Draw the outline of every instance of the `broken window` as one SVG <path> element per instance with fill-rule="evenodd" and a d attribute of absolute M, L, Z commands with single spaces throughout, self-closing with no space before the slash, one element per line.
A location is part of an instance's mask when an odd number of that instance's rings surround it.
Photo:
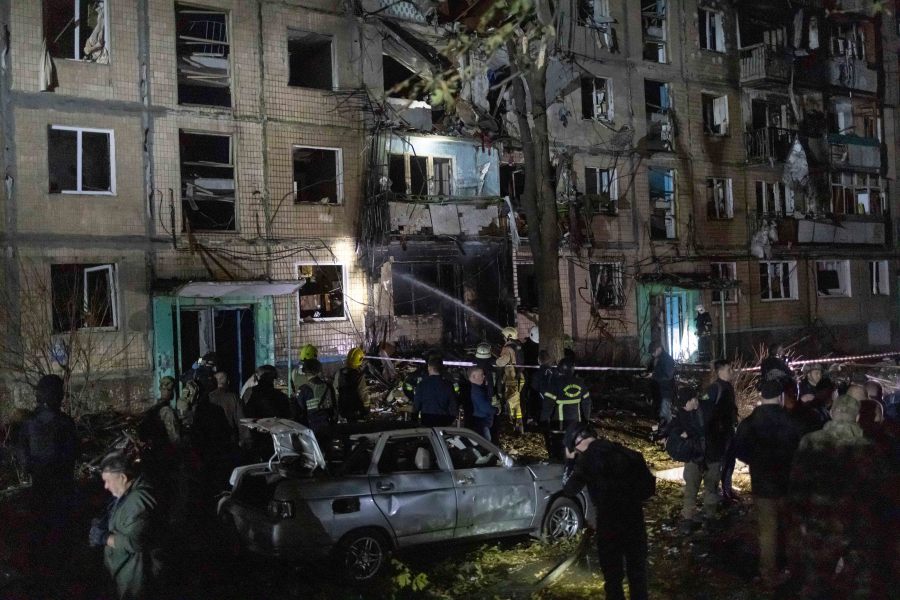
<path fill-rule="evenodd" d="M 117 287 L 116 270 L 115 264 L 52 264 L 51 269 L 51 293 L 53 329 L 56 333 L 67 332 L 82 328 L 114 328 L 118 326 Z"/>
<path fill-rule="evenodd" d="M 890 295 L 889 282 L 889 270 L 888 261 L 883 260 L 877 261 L 869 261 L 870 287 L 872 295 Z"/>
<path fill-rule="evenodd" d="M 43 0 L 43 30 L 48 52 L 53 58 L 82 60 L 104 64 L 109 63 L 109 51 L 107 43 L 108 13 L 105 0 Z"/>
<path fill-rule="evenodd" d="M 877 175 L 865 173 L 858 173 L 842 171 L 837 171 L 831 173 L 832 201 L 831 212 L 838 214 L 851 214 L 881 216 L 885 215 L 885 196 L 882 179 Z"/>
<path fill-rule="evenodd" d="M 849 261 L 844 260 L 840 261 L 816 261 L 816 267 L 817 271 L 816 275 L 817 289 L 818 296 L 845 297 L 851 297 Z"/>
<path fill-rule="evenodd" d="M 723 53 L 725 52 L 724 24 L 724 15 L 720 12 L 702 8 L 698 10 L 699 23 L 700 45 L 702 49 Z"/>
<path fill-rule="evenodd" d="M 115 153 L 114 134 L 112 130 L 96 129 L 51 125 L 48 130 L 49 193 L 108 194 L 115 194 Z"/>
<path fill-rule="evenodd" d="M 716 96 L 708 94 L 702 94 L 702 108 L 704 132 L 710 135 L 726 135 L 728 130 L 728 100 L 727 96 Z"/>
<path fill-rule="evenodd" d="M 796 261 L 763 261 L 759 263 L 761 300 L 778 300 L 789 299 L 794 300 L 798 299 Z"/>
<path fill-rule="evenodd" d="M 708 219 L 715 220 L 723 220 L 732 219 L 734 215 L 733 204 L 732 181 L 730 178 L 707 178 L 706 188 L 707 206 L 707 213 Z"/>
<path fill-rule="evenodd" d="M 613 119 L 612 81 L 607 78 L 581 78 L 582 118 L 587 119 L 610 121 Z"/>
<path fill-rule="evenodd" d="M 391 191 L 398 194 L 408 194 L 414 196 L 447 196 L 452 195 L 452 159 L 447 157 L 435 157 L 416 155 L 391 154 L 389 157 L 388 170 Z"/>
<path fill-rule="evenodd" d="M 615 169 L 604 169 L 592 167 L 585 167 L 585 196 L 584 200 L 589 206 L 590 215 L 602 213 L 615 214 L 617 210 L 618 191 L 616 173 Z"/>
<path fill-rule="evenodd" d="M 667 62 L 667 0 L 642 0 L 643 59 L 661 63 Z"/>
<path fill-rule="evenodd" d="M 789 216 L 794 214 L 794 201 L 793 192 L 781 182 L 772 183 L 761 181 L 755 181 L 755 188 L 757 211 L 759 215 L 772 216 Z"/>
<path fill-rule="evenodd" d="M 751 102 L 751 125 L 753 129 L 760 129 L 768 127 L 785 128 L 794 128 L 792 112 L 787 102 L 753 99 Z"/>
<path fill-rule="evenodd" d="M 231 107 L 230 53 L 230 42 L 228 33 L 228 15 L 224 11 L 201 8 L 175 3 L 176 21 L 176 46 L 178 73 L 178 103 Z"/>
<path fill-rule="evenodd" d="M 291 29 L 288 33 L 289 86 L 311 88 L 325 90 L 332 90 L 334 86 L 333 75 L 332 40 L 331 36 Z"/>
<path fill-rule="evenodd" d="M 235 189 L 232 138 L 226 135 L 221 135 L 180 131 L 180 160 L 183 227 L 185 231 L 232 231 L 236 230 L 235 215 Z"/>
<path fill-rule="evenodd" d="M 393 98 L 427 100 L 429 95 L 422 85 L 422 80 L 413 70 L 388 54 L 384 54 L 382 63 L 383 69 L 383 84 L 386 96 Z"/>
<path fill-rule="evenodd" d="M 530 263 L 518 263 L 516 266 L 517 282 L 517 304 L 518 308 L 529 310 L 535 310 L 539 307 L 538 287 L 534 264 Z"/>
<path fill-rule="evenodd" d="M 345 319 L 344 286 L 344 265 L 299 264 L 297 268 L 298 277 L 303 283 L 298 291 L 299 319 Z"/>
<path fill-rule="evenodd" d="M 672 108 L 672 100 L 671 89 L 668 83 L 649 80 L 645 80 L 644 86 L 645 90 L 645 110 L 647 121 L 648 141 L 658 143 L 664 148 L 671 150 L 674 137 L 674 128 L 671 114 Z"/>
<path fill-rule="evenodd" d="M 578 0 L 578 24 L 582 26 L 590 27 L 605 26 L 610 20 L 609 0 Z"/>
<path fill-rule="evenodd" d="M 442 284 L 453 286 L 453 279 L 443 282 L 451 272 L 434 263 L 403 263 L 393 262 L 392 269 L 393 307 L 395 316 L 408 316 L 437 314 L 440 309 L 440 298 L 436 290 L 443 290 Z"/>
<path fill-rule="evenodd" d="M 612 308 L 623 307 L 625 303 L 625 296 L 623 284 L 623 267 L 621 263 L 591 263 L 590 269 L 591 286 L 594 306 L 601 308 Z"/>
<path fill-rule="evenodd" d="M 295 203 L 312 203 L 335 204 L 342 202 L 342 182 L 341 153 L 340 149 L 305 147 L 294 146 L 293 151 L 293 182 Z"/>
<path fill-rule="evenodd" d="M 831 55 L 834 57 L 856 59 L 865 59 L 866 55 L 866 42 L 865 29 L 857 23 L 851 22 L 846 23 L 835 23 L 832 25 L 831 48 Z"/>
<path fill-rule="evenodd" d="M 724 287 L 727 282 L 737 282 L 736 269 L 736 263 L 732 262 L 714 262 L 710 264 L 712 278 L 718 280 L 722 288 L 712 290 L 712 300 L 717 303 L 723 301 L 727 303 L 733 303 L 737 302 L 737 290 L 733 287 Z"/>
<path fill-rule="evenodd" d="M 650 217 L 650 236 L 652 240 L 667 240 L 676 239 L 676 223 L 675 171 L 670 169 L 650 168 L 649 173 Z"/>

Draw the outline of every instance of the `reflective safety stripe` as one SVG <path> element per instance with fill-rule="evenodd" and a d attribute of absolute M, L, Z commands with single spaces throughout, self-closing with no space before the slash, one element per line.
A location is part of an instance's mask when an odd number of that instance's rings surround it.
<path fill-rule="evenodd" d="M 577 405 L 581 403 L 582 399 L 580 398 L 573 398 L 575 399 L 563 400 L 557 400 L 559 422 L 564 421 L 564 410 L 565 406 L 572 405 Z M 581 413 L 580 408 L 577 412 L 578 420 L 581 421 Z"/>

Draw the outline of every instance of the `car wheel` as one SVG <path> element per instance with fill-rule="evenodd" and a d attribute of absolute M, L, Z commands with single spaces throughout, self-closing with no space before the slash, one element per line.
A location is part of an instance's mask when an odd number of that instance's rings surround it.
<path fill-rule="evenodd" d="M 387 564 L 390 548 L 386 538 L 380 531 L 369 529 L 364 529 L 352 532 L 346 535 L 339 544 L 339 557 L 344 571 L 354 582 L 366 582 L 376 577 Z"/>
<path fill-rule="evenodd" d="M 572 538 L 584 527 L 584 520 L 581 508 L 575 500 L 564 497 L 560 497 L 553 501 L 544 519 L 543 535 L 550 541 Z"/>

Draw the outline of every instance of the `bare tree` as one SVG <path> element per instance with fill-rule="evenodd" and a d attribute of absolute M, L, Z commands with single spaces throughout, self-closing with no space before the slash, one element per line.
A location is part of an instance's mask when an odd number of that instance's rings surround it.
<path fill-rule="evenodd" d="M 47 264 L 28 260 L 18 260 L 18 282 L 7 281 L 0 292 L 0 369 L 16 384 L 26 384 L 33 388 L 44 374 L 58 374 L 64 381 L 67 394 L 63 409 L 76 417 L 86 412 L 98 384 L 112 373 L 126 366 L 127 352 L 135 336 L 124 336 L 116 332 L 116 311 L 115 272 L 112 267 L 107 271 L 100 270 L 97 284 L 84 274 L 84 265 L 61 265 L 63 271 L 54 273 Z"/>

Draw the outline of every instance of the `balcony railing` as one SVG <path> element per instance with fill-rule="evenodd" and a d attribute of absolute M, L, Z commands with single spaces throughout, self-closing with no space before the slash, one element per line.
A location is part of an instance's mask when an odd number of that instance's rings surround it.
<path fill-rule="evenodd" d="M 774 224 L 778 239 L 771 244 L 781 248 L 796 245 L 820 244 L 829 245 L 884 245 L 886 241 L 886 232 L 890 222 L 889 217 L 884 215 L 843 215 L 839 221 L 824 217 L 818 218 L 802 218 L 750 211 L 749 216 L 749 233 L 752 238 L 764 225 Z"/>
<path fill-rule="evenodd" d="M 774 48 L 761 43 L 740 50 L 740 74 L 742 84 L 747 84 L 771 82 L 785 83 L 790 79 L 791 67 L 789 59 Z"/>
<path fill-rule="evenodd" d="M 748 162 L 765 162 L 769 161 L 784 162 L 788 156 L 794 140 L 797 135 L 797 131 L 790 129 L 775 127 L 765 127 L 745 132 L 745 140 Z"/>
<path fill-rule="evenodd" d="M 831 59 L 828 66 L 829 70 L 830 85 L 873 93 L 877 91 L 878 85 L 878 75 L 876 71 L 870 68 L 865 60 L 851 57 L 836 57 Z"/>
<path fill-rule="evenodd" d="M 881 144 L 878 139 L 853 135 L 830 134 L 825 137 L 830 151 L 830 163 L 833 168 L 848 169 L 858 169 L 872 171 L 881 169 Z"/>

